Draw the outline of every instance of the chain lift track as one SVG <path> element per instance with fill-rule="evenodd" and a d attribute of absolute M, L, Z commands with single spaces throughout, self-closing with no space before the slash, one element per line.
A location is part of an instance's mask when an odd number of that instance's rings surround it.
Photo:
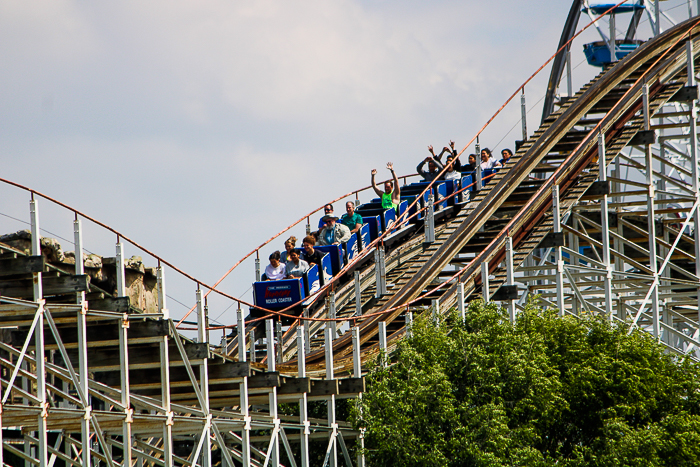
<path fill-rule="evenodd" d="M 75 220 L 76 272 L 47 265 L 40 254 L 38 202 L 31 199 L 32 255 L 0 244 L 0 358 L 2 445 L 0 465 L 69 465 L 308 466 L 309 443 L 325 442 L 327 465 L 363 465 L 363 458 L 351 459 L 351 443 L 362 444 L 362 433 L 336 418 L 336 400 L 356 398 L 364 391 L 363 367 L 384 351 L 390 352 L 407 332 L 413 313 L 432 312 L 436 318 L 454 306 L 462 312 L 468 300 L 483 299 L 503 303 L 513 320 L 531 295 L 564 314 L 600 313 L 652 332 L 673 352 L 697 359 L 699 352 L 700 195 L 697 142 L 697 92 L 694 67 L 700 53 L 698 17 L 667 30 L 603 72 L 547 116 L 539 129 L 518 149 L 511 162 L 468 200 L 437 212 L 433 242 L 417 223 L 386 237 L 374 262 L 368 257 L 337 283 L 327 298 L 304 310 L 306 317 L 338 320 L 294 322 L 283 334 L 271 319 L 246 325 L 242 309 L 237 311 L 237 331 L 219 346 L 210 344 L 203 290 L 196 291 L 197 339 L 184 338 L 168 315 L 164 279 L 159 267 L 159 313 L 144 313 L 131 307 L 125 293 L 124 260 L 117 245 L 117 296 L 87 301 L 85 293 L 94 291 L 83 271 L 81 224 Z M 309 419 L 307 405 L 314 401 L 325 401 L 329 412 L 326 419 Z M 298 404 L 299 416 L 279 415 L 278 404 Z M 263 335 L 264 359 L 256 345 Z"/>

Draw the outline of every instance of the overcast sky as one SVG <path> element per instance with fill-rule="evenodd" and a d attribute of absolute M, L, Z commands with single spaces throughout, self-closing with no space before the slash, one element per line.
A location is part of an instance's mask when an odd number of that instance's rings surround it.
<path fill-rule="evenodd" d="M 386 161 L 392 160 L 400 174 L 412 173 L 430 144 L 440 148 L 454 138 L 460 150 L 514 90 L 554 53 L 571 3 L 562 0 L 520 1 L 440 1 L 382 0 L 300 1 L 259 0 L 254 2 L 161 0 L 104 2 L 53 0 L 24 2 L 0 0 L 0 176 L 48 194 L 112 226 L 202 280 L 212 284 L 242 256 L 286 226 L 331 199 L 368 184 L 370 169 L 377 168 L 384 177 Z M 27 227 L 9 216 L 28 221 L 28 195 L 0 185 L 0 234 Z M 511 147 L 520 136 L 518 98 L 482 137 L 482 146 Z M 42 227 L 57 235 L 72 239 L 71 215 L 42 201 Z M 549 67 L 527 88 L 529 133 L 538 127 L 541 106 L 534 105 L 543 97 Z M 104 256 L 113 256 L 115 236 L 86 225 L 86 248 Z M 248 289 L 253 278 L 253 263 L 248 263 L 221 288 L 239 296 Z M 169 275 L 169 295 L 191 305 L 194 287 Z M 579 87 L 598 71 L 584 64 L 577 68 L 575 83 Z M 581 39 L 574 47 L 574 66 L 583 60 Z M 221 302 L 211 314 L 215 318 L 229 305 Z M 173 315 L 181 315 L 185 307 L 171 303 Z M 282 238 L 262 254 L 282 248 Z M 688 10 L 675 9 L 680 19 Z M 587 39 L 597 39 L 592 29 Z"/>

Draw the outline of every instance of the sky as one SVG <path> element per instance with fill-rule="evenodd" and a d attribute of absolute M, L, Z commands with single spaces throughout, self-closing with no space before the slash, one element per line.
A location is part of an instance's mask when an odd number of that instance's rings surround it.
<path fill-rule="evenodd" d="M 571 3 L 559 0 L 524 2 L 377 0 L 298 1 L 260 0 L 253 2 L 163 0 L 106 2 L 60 0 L 0 1 L 0 176 L 48 195 L 107 224 L 207 284 L 212 284 L 242 257 L 288 225 L 343 194 L 368 185 L 371 168 L 379 169 L 380 177 L 388 176 L 385 163 L 392 160 L 399 174 L 411 174 L 431 144 L 439 149 L 453 139 L 460 150 L 516 89 L 554 53 Z M 483 134 L 480 145 L 498 149 L 511 146 L 520 136 L 520 98 L 516 98 Z M 0 234 L 24 229 L 28 220 L 28 194 L 0 183 Z M 72 239 L 72 213 L 41 201 L 41 224 L 49 236 Z M 170 271 L 167 276 L 171 315 L 180 317 L 193 303 L 195 285 Z M 529 134 L 538 127 L 549 66 L 526 87 Z M 590 80 L 599 71 L 583 63 L 582 44 L 599 38 L 592 28 L 573 45 L 574 88 Z M 248 299 L 255 266 L 247 261 L 220 286 L 222 291 Z M 86 250 L 113 257 L 115 236 L 93 225 L 85 225 Z M 229 324 L 235 319 L 228 300 L 211 301 L 209 315 Z M 679 19 L 687 15 L 683 0 L 664 2 Z M 261 251 L 262 267 L 271 251 L 282 248 L 284 236 Z M 142 255 L 147 266 L 155 266 L 156 260 L 127 245 L 127 255 Z M 73 250 L 68 241 L 61 240 L 65 250 Z M 305 229 L 292 230 L 300 238 Z"/>

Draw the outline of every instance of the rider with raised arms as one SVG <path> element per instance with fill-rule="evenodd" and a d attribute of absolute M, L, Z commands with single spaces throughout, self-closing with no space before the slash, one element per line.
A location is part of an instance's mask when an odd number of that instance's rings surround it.
<path fill-rule="evenodd" d="M 393 168 L 393 162 L 387 162 L 387 168 L 391 173 L 393 177 L 393 185 L 391 181 L 386 181 L 384 184 L 384 192 L 380 191 L 375 182 L 375 178 L 377 171 L 376 169 L 372 169 L 371 174 L 371 178 L 372 186 L 375 192 L 381 199 L 382 208 L 385 209 L 396 208 L 400 202 L 400 188 L 397 176 Z"/>

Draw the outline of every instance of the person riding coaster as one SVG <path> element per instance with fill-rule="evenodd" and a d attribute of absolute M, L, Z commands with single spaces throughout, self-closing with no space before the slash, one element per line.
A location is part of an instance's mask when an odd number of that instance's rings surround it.
<path fill-rule="evenodd" d="M 381 198 L 382 209 L 390 209 L 392 208 L 397 209 L 398 205 L 400 202 L 400 188 L 397 176 L 393 168 L 393 162 L 387 162 L 387 168 L 391 173 L 393 177 L 393 185 L 391 181 L 386 181 L 384 184 L 384 192 L 380 191 L 375 181 L 375 177 L 377 173 L 377 169 L 372 169 L 371 174 L 371 179 L 372 187 L 377 195 Z"/>

